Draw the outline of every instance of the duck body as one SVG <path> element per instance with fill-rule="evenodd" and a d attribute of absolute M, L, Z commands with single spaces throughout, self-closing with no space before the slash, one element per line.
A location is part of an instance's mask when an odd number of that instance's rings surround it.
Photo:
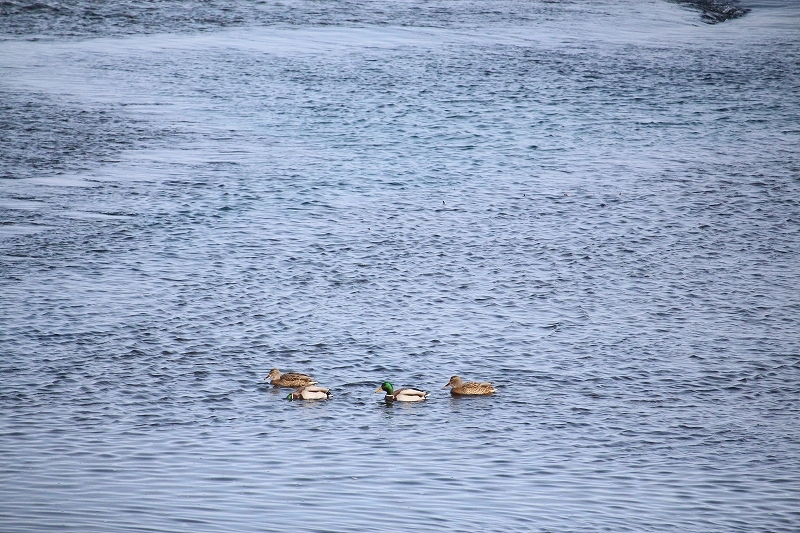
<path fill-rule="evenodd" d="M 387 403 L 392 403 L 396 401 L 403 402 L 413 402 L 424 401 L 427 397 L 429 392 L 411 388 L 394 389 L 391 383 L 387 381 L 382 383 L 380 387 L 376 391 L 376 393 L 384 391 L 386 393 L 384 398 Z"/>
<path fill-rule="evenodd" d="M 306 386 L 298 388 L 287 396 L 286 399 L 291 401 L 296 400 L 327 400 L 331 395 L 328 389 L 316 386 Z"/>
<path fill-rule="evenodd" d="M 456 396 L 483 396 L 490 395 L 496 392 L 495 388 L 491 383 L 481 382 L 463 382 L 459 376 L 452 376 L 445 388 L 452 387 L 451 391 L 451 395 Z"/>
<path fill-rule="evenodd" d="M 304 374 L 291 372 L 283 374 L 276 368 L 273 368 L 270 372 L 264 379 L 267 380 L 271 380 L 271 384 L 277 387 L 300 388 L 316 384 L 312 377 Z"/>

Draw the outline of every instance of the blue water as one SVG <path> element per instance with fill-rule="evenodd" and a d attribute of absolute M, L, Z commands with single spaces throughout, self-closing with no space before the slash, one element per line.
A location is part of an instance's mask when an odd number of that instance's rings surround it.
<path fill-rule="evenodd" d="M 800 522 L 800 3 L 746 1 L 747 15 L 712 26 L 693 8 L 660 0 L 636 2 L 212 2 L 94 3 L 2 2 L 0 17 L 0 530 L 5 531 L 437 531 L 798 531 Z M 271 367 L 310 373 L 334 394 L 328 402 L 290 402 L 262 381 Z M 432 391 L 425 403 L 387 406 L 375 390 L 382 380 Z M 494 398 L 452 399 L 443 387 L 452 374 L 497 385 Z"/>

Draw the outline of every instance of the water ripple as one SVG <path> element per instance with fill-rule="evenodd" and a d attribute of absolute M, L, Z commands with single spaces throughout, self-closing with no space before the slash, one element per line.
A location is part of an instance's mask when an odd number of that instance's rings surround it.
<path fill-rule="evenodd" d="M 305 4 L 167 4 L 3 2 L 1 54 L 0 187 L 0 516 L 6 530 L 142 531 L 374 531 L 380 529 L 514 531 L 795 531 L 800 518 L 799 341 L 800 75 L 796 8 L 764 2 L 743 18 L 711 27 L 672 3 L 502 3 Z M 334 393 L 328 402 L 289 402 L 262 379 L 273 366 L 310 373 Z M 452 374 L 495 382 L 499 391 L 491 398 L 451 398 L 443 387 Z M 388 405 L 373 390 L 382 380 L 432 391 L 426 403 Z"/>

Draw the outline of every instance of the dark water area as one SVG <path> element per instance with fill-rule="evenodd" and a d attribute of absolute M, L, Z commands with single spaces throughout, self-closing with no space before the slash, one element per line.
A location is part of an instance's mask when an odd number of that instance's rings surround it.
<path fill-rule="evenodd" d="M 718 24 L 704 24 L 701 7 L 657 2 L 302 2 L 0 3 L 0 531 L 376 531 L 384 529 L 506 531 L 798 531 L 800 519 L 800 3 L 744 2 L 732 5 L 750 12 Z M 310 373 L 334 393 L 330 401 L 290 402 L 262 381 L 271 367 Z M 495 383 L 499 392 L 490 398 L 453 399 L 443 387 L 452 374 Z M 384 380 L 432 391 L 425 403 L 386 406 L 374 389 Z"/>
<path fill-rule="evenodd" d="M 352 25 L 356 24 L 437 27 L 484 27 L 498 25 L 534 23 L 550 19 L 561 19 L 577 12 L 582 16 L 593 18 L 603 15 L 606 2 L 534 2 L 513 0 L 477 1 L 460 1 L 452 0 L 388 2 L 377 0 L 362 2 L 333 2 L 290 0 L 281 2 L 253 1 L 232 2 L 228 0 L 152 0 L 147 2 L 86 0 L 76 2 L 24 0 L 0 0 L 0 15 L 2 22 L 2 34 L 25 37 L 38 36 L 62 36 L 120 35 L 144 33 L 186 31 L 203 31 L 249 25 Z M 750 10 L 737 0 L 669 0 L 698 11 L 703 22 L 712 24 L 743 16 Z M 630 3 L 627 8 L 638 9 L 637 3 Z"/>
<path fill-rule="evenodd" d="M 736 3 L 714 0 L 674 0 L 678 4 L 697 9 L 702 12 L 702 21 L 709 24 L 715 24 L 741 17 L 750 12 L 750 8 L 741 7 Z"/>

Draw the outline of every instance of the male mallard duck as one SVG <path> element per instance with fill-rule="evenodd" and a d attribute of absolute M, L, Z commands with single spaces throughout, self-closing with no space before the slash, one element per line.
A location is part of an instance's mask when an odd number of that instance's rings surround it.
<path fill-rule="evenodd" d="M 287 396 L 286 399 L 291 401 L 300 399 L 305 400 L 318 400 L 323 399 L 327 400 L 331 395 L 328 389 L 315 386 L 307 386 L 298 388 Z"/>
<path fill-rule="evenodd" d="M 307 386 L 316 384 L 317 382 L 307 375 L 299 373 L 289 373 L 281 374 L 277 368 L 273 368 L 264 379 L 268 380 L 272 379 L 271 384 L 275 386 L 295 388 Z"/>
<path fill-rule="evenodd" d="M 463 383 L 461 378 L 458 376 L 452 376 L 444 388 L 452 387 L 451 394 L 455 396 L 466 395 L 489 395 L 497 391 L 491 383 L 487 383 L 471 382 Z"/>
<path fill-rule="evenodd" d="M 376 391 L 377 394 L 382 391 L 386 391 L 385 400 L 389 402 L 397 401 L 402 402 L 413 402 L 422 401 L 427 398 L 428 392 L 410 388 L 403 388 L 395 391 L 392 384 L 386 380 Z"/>

